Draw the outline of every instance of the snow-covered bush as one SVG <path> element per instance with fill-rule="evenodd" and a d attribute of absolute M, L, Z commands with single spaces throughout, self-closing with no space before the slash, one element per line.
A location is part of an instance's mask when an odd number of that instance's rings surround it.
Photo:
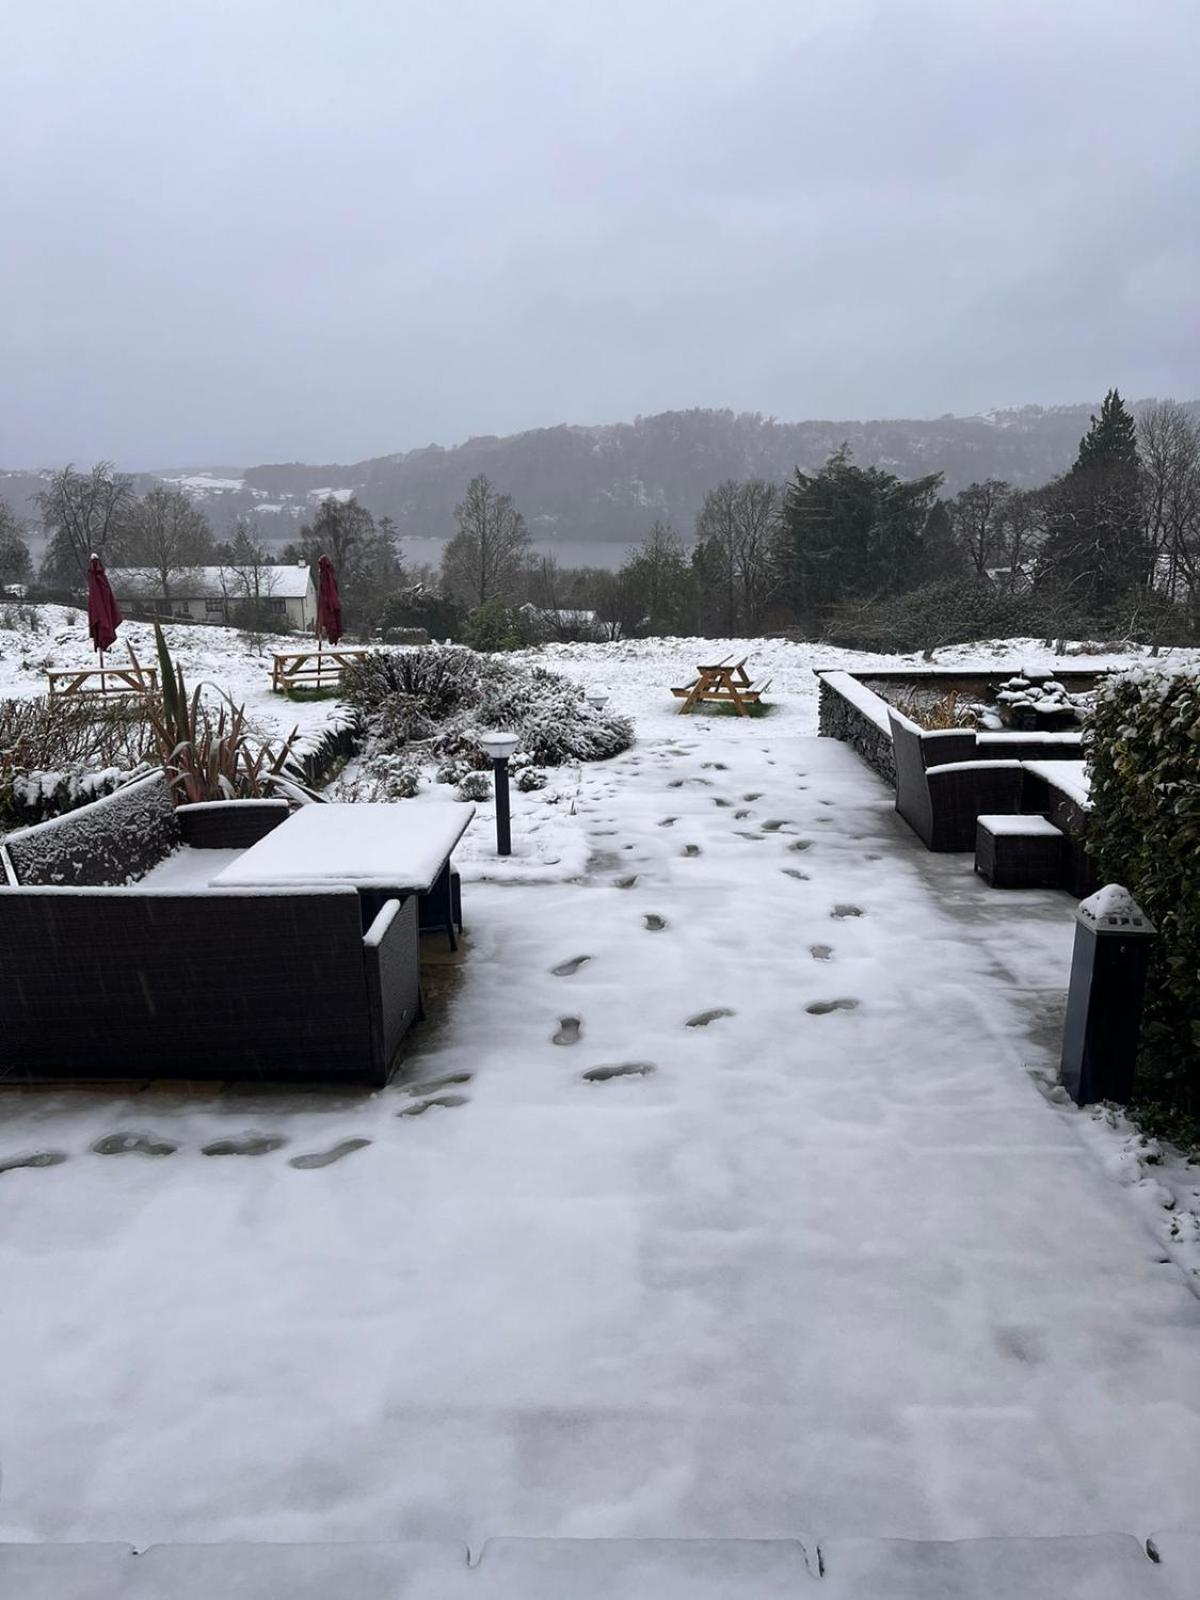
<path fill-rule="evenodd" d="M 35 697 L 0 701 L 0 823 L 17 826 L 52 817 L 109 793 L 142 768 L 154 751 L 154 740 L 141 707 L 134 702 Z"/>
<path fill-rule="evenodd" d="M 421 748 L 423 757 L 451 771 L 457 766 L 484 770 L 490 765 L 479 744 L 479 732 L 494 727 L 517 732 L 524 761 L 542 766 L 603 759 L 619 753 L 631 744 L 634 731 L 628 719 L 589 706 L 578 685 L 541 667 L 453 648 L 433 646 L 405 653 L 374 652 L 346 672 L 343 691 L 352 706 L 363 716 L 368 731 L 367 764 L 378 754 Z"/>
<path fill-rule="evenodd" d="M 492 780 L 488 773 L 482 772 L 470 772 L 462 779 L 457 788 L 458 799 L 465 801 L 485 801 L 491 798 L 492 790 Z"/>
<path fill-rule="evenodd" d="M 1148 982 L 1136 1094 L 1139 1100 L 1164 1103 L 1185 1114 L 1200 1115 L 1200 792 L 1200 676 L 1153 673 L 1139 668 L 1103 683 L 1085 730 L 1085 747 L 1091 775 L 1091 805 L 1086 844 L 1104 880 L 1126 885 L 1158 929 Z"/>
<path fill-rule="evenodd" d="M 536 767 L 528 766 L 519 770 L 516 777 L 516 785 L 519 791 L 528 793 L 544 789 L 547 784 L 547 776 Z"/>

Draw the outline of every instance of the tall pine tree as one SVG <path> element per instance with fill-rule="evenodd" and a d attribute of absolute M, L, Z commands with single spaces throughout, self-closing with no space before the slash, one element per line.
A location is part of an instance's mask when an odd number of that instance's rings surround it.
<path fill-rule="evenodd" d="M 1101 613 L 1138 588 L 1144 587 L 1150 579 L 1151 553 L 1146 529 L 1135 423 L 1115 388 L 1107 393 L 1099 416 L 1093 416 L 1073 467 L 1048 492 L 1047 531 L 1038 566 L 1038 584 L 1057 593 L 1072 609 L 1088 616 Z"/>

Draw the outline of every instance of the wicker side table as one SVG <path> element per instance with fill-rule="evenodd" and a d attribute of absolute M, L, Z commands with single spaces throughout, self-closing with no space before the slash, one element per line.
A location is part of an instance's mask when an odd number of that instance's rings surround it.
<path fill-rule="evenodd" d="M 993 888 L 1058 887 L 1062 879 L 1063 833 L 1045 817 L 1038 815 L 980 815 L 977 820 L 975 869 Z"/>

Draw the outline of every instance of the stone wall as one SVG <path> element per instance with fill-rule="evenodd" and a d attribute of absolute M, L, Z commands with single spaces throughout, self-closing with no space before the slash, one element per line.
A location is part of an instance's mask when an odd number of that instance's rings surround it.
<path fill-rule="evenodd" d="M 830 673 L 819 676 L 819 734 L 846 742 L 890 785 L 894 786 L 896 777 L 891 735 L 887 720 L 887 704 L 847 673 Z"/>

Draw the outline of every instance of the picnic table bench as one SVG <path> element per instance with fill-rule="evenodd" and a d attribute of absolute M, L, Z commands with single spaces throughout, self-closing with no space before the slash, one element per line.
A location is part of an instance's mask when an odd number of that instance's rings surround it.
<path fill-rule="evenodd" d="M 748 706 L 760 703 L 762 694 L 770 687 L 770 679 L 758 685 L 753 684 L 745 669 L 745 658 L 730 665 L 730 657 L 711 665 L 698 665 L 696 678 L 689 685 L 671 688 L 672 695 L 683 700 L 679 714 L 689 713 L 697 703 L 733 705 L 738 716 L 749 715 Z"/>
<path fill-rule="evenodd" d="M 366 647 L 324 647 L 297 652 L 273 652 L 272 690 L 287 695 L 295 688 L 321 688 L 340 684 L 343 669 L 370 653 Z"/>
<path fill-rule="evenodd" d="M 158 673 L 156 668 L 108 667 L 61 669 L 48 669 L 49 697 L 83 696 L 92 697 L 104 696 L 157 694 L 158 689 Z"/>

